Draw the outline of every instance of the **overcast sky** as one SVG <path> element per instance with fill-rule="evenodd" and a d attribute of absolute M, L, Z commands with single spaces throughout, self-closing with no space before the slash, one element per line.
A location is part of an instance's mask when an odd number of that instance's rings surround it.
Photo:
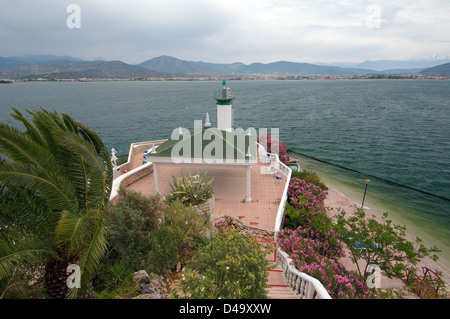
<path fill-rule="evenodd" d="M 268 63 L 280 60 L 311 63 L 360 62 L 367 60 L 397 59 L 402 60 L 423 58 L 437 54 L 450 55 L 450 0 L 360 0 L 132 0 L 123 1 L 105 0 L 2 0 L 0 4 L 0 56 L 19 56 L 33 54 L 67 55 L 85 59 L 121 60 L 128 63 L 137 63 L 162 55 L 169 55 L 185 60 L 223 63 L 242 62 L 248 64 L 254 62 Z M 77 4 L 80 10 L 78 19 L 77 10 L 66 12 L 69 4 Z"/>

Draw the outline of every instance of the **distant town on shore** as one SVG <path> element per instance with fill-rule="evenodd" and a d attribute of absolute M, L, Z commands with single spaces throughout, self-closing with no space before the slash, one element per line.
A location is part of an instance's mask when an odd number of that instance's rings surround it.
<path fill-rule="evenodd" d="M 347 79 L 450 79 L 450 59 L 411 61 L 368 61 L 358 64 L 321 65 L 305 63 L 281 61 L 270 63 L 254 63 L 247 65 L 241 62 L 228 64 L 186 61 L 168 56 L 161 56 L 134 65 L 119 61 L 106 61 L 102 60 L 88 61 L 67 56 L 49 56 L 0 57 L 0 83 L 10 83 L 20 81 L 120 81 L 134 81 L 207 80 L 225 79 L 234 80 L 324 80 Z"/>

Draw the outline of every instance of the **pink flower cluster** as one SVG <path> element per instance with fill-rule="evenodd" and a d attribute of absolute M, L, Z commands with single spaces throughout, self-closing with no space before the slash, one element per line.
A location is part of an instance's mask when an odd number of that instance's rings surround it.
<path fill-rule="evenodd" d="M 219 220 L 221 221 L 216 221 L 214 224 L 217 230 L 217 232 L 218 234 L 223 236 L 229 229 L 227 226 L 226 221 L 224 220 Z"/>
<path fill-rule="evenodd" d="M 301 258 L 306 261 L 315 261 L 317 256 L 323 256 L 331 258 L 337 258 L 342 257 L 345 255 L 342 249 L 342 245 L 335 241 L 335 232 L 328 232 L 324 234 L 322 232 L 311 229 L 304 228 L 301 226 L 296 229 L 284 229 L 280 231 L 280 239 L 278 243 L 280 248 L 287 253 L 304 257 Z M 312 257 L 312 259 L 308 258 Z"/>
<path fill-rule="evenodd" d="M 304 272 L 320 281 L 332 298 L 340 299 L 347 298 L 370 298 L 370 292 L 365 283 L 352 273 L 347 271 L 336 259 L 343 255 L 342 250 L 336 250 L 329 242 L 316 239 L 312 239 L 303 237 L 305 231 L 299 228 L 295 230 L 285 229 L 281 231 L 278 240 L 278 244 L 281 249 L 290 255 L 294 265 L 299 271 Z"/>
<path fill-rule="evenodd" d="M 324 201 L 326 196 L 322 189 L 315 185 L 307 183 L 306 181 L 299 178 L 292 177 L 290 182 L 288 190 L 288 199 L 291 205 L 296 209 L 303 209 L 311 211 L 318 210 L 322 210 L 324 205 Z"/>
<path fill-rule="evenodd" d="M 272 145 L 276 143 L 278 143 L 278 154 L 279 158 L 282 163 L 286 164 L 290 161 L 290 157 L 287 153 L 287 149 L 286 145 L 281 143 L 281 141 L 277 139 L 272 137 L 267 133 L 260 135 L 257 140 L 259 143 L 265 147 L 268 153 L 272 153 Z"/>

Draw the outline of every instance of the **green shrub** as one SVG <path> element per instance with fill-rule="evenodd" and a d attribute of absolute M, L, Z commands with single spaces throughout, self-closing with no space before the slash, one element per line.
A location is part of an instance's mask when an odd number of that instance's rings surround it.
<path fill-rule="evenodd" d="M 181 176 L 177 178 L 174 176 L 172 176 L 173 184 L 170 184 L 171 189 L 171 193 L 166 196 L 166 201 L 170 203 L 170 202 L 178 200 L 182 203 L 187 206 L 199 205 L 205 202 L 214 195 L 213 189 L 211 185 L 213 178 L 207 181 L 206 177 L 207 173 L 206 172 L 202 175 L 199 174 L 193 175 L 189 172 L 189 176 Z"/>
<path fill-rule="evenodd" d="M 206 230 L 207 229 L 203 219 L 195 209 L 185 206 L 179 201 L 168 202 L 163 209 L 163 220 L 158 228 L 151 233 L 149 238 L 150 262 L 152 271 L 160 273 L 173 268 L 178 263 L 181 250 L 185 247 L 193 244 L 195 239 L 203 238 Z"/>
<path fill-rule="evenodd" d="M 291 177 L 295 177 L 306 181 L 307 183 L 315 185 L 319 187 L 324 191 L 328 190 L 328 188 L 322 181 L 319 175 L 316 172 L 304 170 L 302 171 L 293 171 Z"/>
<path fill-rule="evenodd" d="M 289 203 L 286 203 L 285 210 L 285 214 L 284 227 L 290 229 L 296 229 L 299 227 L 313 231 L 316 233 L 316 237 L 330 237 L 330 232 L 334 232 L 334 228 L 333 221 L 327 214 L 325 210 L 317 210 L 313 211 L 302 209 L 296 209 L 292 207 Z"/>
<path fill-rule="evenodd" d="M 133 273 L 127 264 L 123 262 L 118 262 L 120 263 L 115 263 L 108 266 L 104 265 L 100 270 L 98 275 L 95 281 L 95 287 L 98 292 L 95 295 L 97 299 L 118 299 L 118 295 L 124 293 L 128 291 L 134 290 Z"/>
<path fill-rule="evenodd" d="M 114 205 L 109 205 L 108 210 L 104 218 L 105 225 L 109 228 L 108 237 L 110 248 L 108 252 L 108 259 L 112 259 L 112 262 L 123 262 L 130 266 L 131 270 L 137 271 L 147 259 L 150 246 L 148 239 L 150 232 L 157 227 L 158 220 L 161 216 L 162 206 L 159 195 L 145 196 L 132 190 L 127 190 L 121 187 L 119 191 L 119 197 L 118 202 Z"/>
<path fill-rule="evenodd" d="M 190 261 L 185 269 L 181 283 L 182 296 L 174 293 L 175 297 L 182 298 L 205 299 L 254 299 L 267 298 L 267 279 L 270 262 L 266 258 L 267 253 L 273 248 L 268 245 L 263 246 L 249 235 L 242 235 L 233 229 L 215 234 L 208 245 L 199 247 L 193 259 Z"/>
<path fill-rule="evenodd" d="M 167 270 L 172 269 L 175 267 L 179 260 L 179 251 L 180 243 L 179 238 L 174 229 L 169 225 L 162 225 L 160 228 L 152 232 L 149 238 L 150 248 L 150 252 L 149 257 L 151 262 L 149 267 L 151 272 L 162 273 Z"/>
<path fill-rule="evenodd" d="M 174 201 L 166 205 L 163 211 L 164 223 L 172 229 L 177 240 L 178 246 L 181 247 L 192 242 L 196 237 L 203 237 L 208 226 L 205 222 L 203 217 L 193 208 L 184 206 L 180 201 Z"/>

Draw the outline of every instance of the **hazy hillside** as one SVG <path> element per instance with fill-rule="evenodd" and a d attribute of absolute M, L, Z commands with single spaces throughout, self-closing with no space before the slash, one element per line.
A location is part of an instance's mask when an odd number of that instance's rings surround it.
<path fill-rule="evenodd" d="M 258 63 L 254 63 L 244 67 L 242 71 L 246 74 L 277 75 L 307 76 L 311 75 L 332 76 L 360 75 L 374 73 L 372 70 L 356 69 L 343 68 L 331 66 L 322 66 L 306 63 L 298 63 L 292 62 L 280 61 L 266 64 Z"/>
<path fill-rule="evenodd" d="M 397 71 L 404 70 L 405 72 L 419 69 L 420 70 L 432 67 L 450 62 L 450 57 L 443 56 L 438 58 L 433 58 L 418 60 L 373 60 L 375 61 L 369 60 L 359 63 L 337 63 L 336 65 L 341 67 L 350 68 L 360 68 L 369 69 L 377 71 L 381 71 L 385 72 L 394 70 Z"/>
<path fill-rule="evenodd" d="M 357 69 L 352 69 L 329 66 L 321 66 L 312 64 L 281 61 L 266 64 L 260 63 L 254 63 L 247 65 L 242 63 L 224 64 L 219 64 L 200 62 L 185 61 L 169 56 L 162 56 L 142 62 L 139 66 L 147 68 L 155 71 L 190 76 L 210 76 L 229 75 L 242 76 L 247 75 L 270 76 L 274 75 L 285 76 L 331 75 L 361 75 L 375 72 L 371 70 Z"/>
<path fill-rule="evenodd" d="M 130 78 L 162 78 L 185 77 L 254 76 L 258 77 L 269 76 L 352 76 L 409 73 L 419 73 L 424 75 L 441 76 L 448 76 L 450 63 L 426 69 L 401 69 L 378 71 L 356 67 L 347 67 L 283 61 L 268 63 L 252 63 L 248 65 L 239 62 L 228 64 L 186 61 L 169 56 L 161 56 L 147 60 L 137 65 L 128 64 L 121 61 L 87 61 L 65 56 L 61 57 L 49 55 L 39 56 L 9 57 L 0 57 L 0 78 L 13 79 L 34 79 L 38 78 L 53 79 L 105 78 L 125 79 Z M 378 65 L 391 66 L 398 65 L 387 61 L 380 61 Z M 368 63 L 363 65 L 376 65 Z"/>
<path fill-rule="evenodd" d="M 142 78 L 167 77 L 167 74 L 163 74 L 156 72 L 137 66 L 130 65 L 120 61 L 78 61 L 56 60 L 36 64 L 24 65 L 14 68 L 4 69 L 0 72 L 0 76 L 4 78 L 19 79 L 34 79 L 38 78 L 53 79 L 104 78 Z"/>
<path fill-rule="evenodd" d="M 13 67 L 29 65 L 33 64 L 37 64 L 45 62 L 58 60 L 63 61 L 61 60 L 68 61 L 84 61 L 81 59 L 75 58 L 68 56 L 41 55 L 26 55 L 28 56 L 10 57 L 0 57 L 0 68 L 13 68 Z"/>
<path fill-rule="evenodd" d="M 450 63 L 447 63 L 440 65 L 430 68 L 424 70 L 420 72 L 419 73 L 423 75 L 430 76 L 450 76 Z"/>
<path fill-rule="evenodd" d="M 242 74 L 241 70 L 246 65 L 242 63 L 223 64 L 187 61 L 168 56 L 163 56 L 155 58 L 140 63 L 139 66 L 159 72 L 176 74 L 180 76 L 212 76 L 231 75 Z"/>
<path fill-rule="evenodd" d="M 184 61 L 173 57 L 167 56 L 160 56 L 162 57 L 155 58 L 142 62 L 137 66 L 141 67 L 158 72 L 175 74 L 181 76 L 206 76 L 219 75 L 219 73 L 215 71 L 194 62 Z"/>

